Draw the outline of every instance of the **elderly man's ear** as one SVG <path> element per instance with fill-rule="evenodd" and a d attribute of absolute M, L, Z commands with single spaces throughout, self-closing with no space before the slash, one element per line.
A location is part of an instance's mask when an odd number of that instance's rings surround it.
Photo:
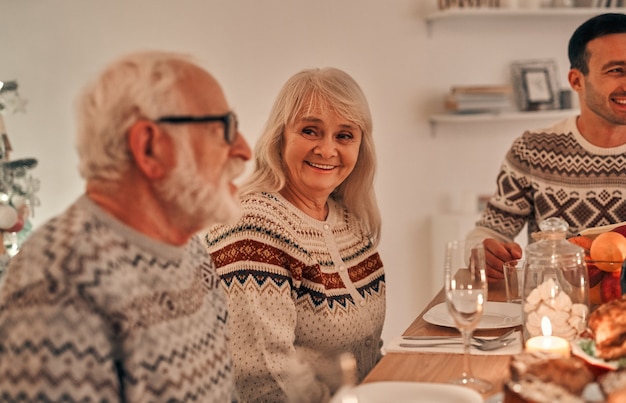
<path fill-rule="evenodd" d="M 141 120 L 132 125 L 128 132 L 127 137 L 128 145 L 136 165 L 138 169 L 147 177 L 151 179 L 159 179 L 165 176 L 175 163 L 174 148 L 170 137 L 157 125 L 153 122 Z"/>

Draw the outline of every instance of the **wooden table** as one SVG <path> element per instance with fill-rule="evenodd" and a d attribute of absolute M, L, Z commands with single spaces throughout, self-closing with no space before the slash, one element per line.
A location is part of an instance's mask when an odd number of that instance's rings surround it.
<path fill-rule="evenodd" d="M 444 383 L 453 378 L 461 375 L 463 364 L 463 355 L 446 353 L 387 353 L 362 382 L 393 381 L 404 381 Z M 503 391 L 503 382 L 509 378 L 510 355 L 471 355 L 470 360 L 471 369 L 474 374 L 490 381 L 495 387 L 484 396 L 487 397 Z M 442 289 L 402 335 L 412 336 L 427 335 L 458 336 L 459 332 L 454 329 L 433 325 L 423 320 L 424 313 L 437 304 L 445 301 L 444 294 Z M 503 282 L 489 284 L 488 299 L 492 301 L 505 301 L 504 287 Z M 474 335 L 481 336 L 497 336 L 510 329 L 491 329 L 489 330 L 477 330 Z M 517 330 L 522 330 L 520 325 Z"/>

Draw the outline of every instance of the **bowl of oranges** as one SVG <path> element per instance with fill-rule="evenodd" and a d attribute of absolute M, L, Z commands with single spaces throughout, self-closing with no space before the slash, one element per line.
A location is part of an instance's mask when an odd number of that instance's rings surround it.
<path fill-rule="evenodd" d="M 621 279 L 622 267 L 626 258 L 626 225 L 622 225 L 595 235 L 580 235 L 567 239 L 571 242 L 582 247 L 585 251 L 585 259 L 587 264 L 590 290 L 589 292 L 590 304 L 595 305 L 607 302 L 622 297 L 622 292 Z"/>

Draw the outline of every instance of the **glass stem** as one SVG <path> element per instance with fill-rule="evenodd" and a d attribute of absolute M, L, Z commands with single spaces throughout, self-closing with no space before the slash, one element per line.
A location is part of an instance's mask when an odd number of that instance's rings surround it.
<path fill-rule="evenodd" d="M 470 351 L 471 343 L 472 331 L 467 329 L 462 329 L 461 332 L 463 340 L 464 347 L 463 362 L 463 369 L 462 378 L 466 379 L 471 378 L 470 359 Z"/>

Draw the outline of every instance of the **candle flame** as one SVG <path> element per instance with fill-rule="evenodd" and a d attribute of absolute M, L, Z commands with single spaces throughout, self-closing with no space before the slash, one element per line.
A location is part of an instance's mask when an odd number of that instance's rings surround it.
<path fill-rule="evenodd" d="M 550 320 L 547 316 L 543 316 L 541 320 L 541 327 L 543 336 L 551 336 L 552 334 L 552 328 Z"/>

